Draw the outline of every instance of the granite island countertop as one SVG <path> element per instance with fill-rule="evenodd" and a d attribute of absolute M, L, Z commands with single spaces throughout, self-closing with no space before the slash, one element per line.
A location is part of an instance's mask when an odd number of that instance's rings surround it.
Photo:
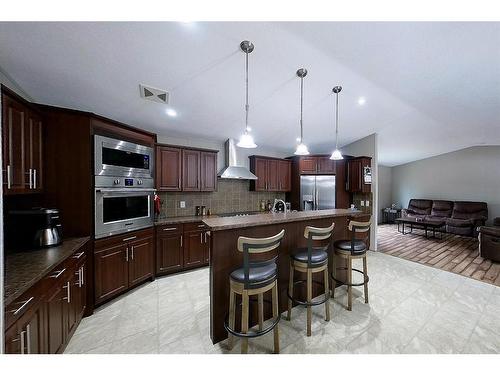
<path fill-rule="evenodd" d="M 80 237 L 78 238 L 71 238 L 65 239 L 61 245 L 48 248 L 28 250 L 6 253 L 5 258 L 4 271 L 5 275 L 4 284 L 4 305 L 6 306 L 20 296 L 36 283 L 47 275 L 52 271 L 62 262 L 74 253 L 77 249 L 85 244 L 89 239 L 89 237 Z"/>
<path fill-rule="evenodd" d="M 155 226 L 168 225 L 179 224 L 188 223 L 201 222 L 204 218 L 213 217 L 217 217 L 216 215 L 206 216 L 197 216 L 191 215 L 193 216 L 183 216 L 171 217 L 159 219 L 153 223 Z"/>
<path fill-rule="evenodd" d="M 216 231 L 257 226 L 268 225 L 291 222 L 318 219 L 332 217 L 366 215 L 362 211 L 347 209 L 331 209 L 329 210 L 307 211 L 295 211 L 283 213 L 265 213 L 245 216 L 231 217 L 203 217 L 202 220 L 204 224 L 208 226 L 211 231 Z"/>

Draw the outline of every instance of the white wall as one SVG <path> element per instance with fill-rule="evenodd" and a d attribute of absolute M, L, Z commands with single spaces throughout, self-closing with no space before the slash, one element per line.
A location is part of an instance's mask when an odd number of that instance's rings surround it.
<path fill-rule="evenodd" d="M 489 222 L 495 217 L 500 216 L 500 146 L 477 146 L 401 165 L 392 168 L 392 198 L 394 202 L 400 203 L 403 207 L 407 207 L 409 199 L 414 198 L 475 201 L 484 201 L 488 203 L 489 215 Z"/>
<path fill-rule="evenodd" d="M 377 134 L 373 134 L 345 146 L 341 150 L 343 154 L 354 156 L 368 156 L 372 158 L 372 193 L 373 197 L 372 218 L 372 223 L 370 237 L 371 250 L 377 250 L 377 235 L 376 230 L 378 219 L 378 138 Z"/>
<path fill-rule="evenodd" d="M 378 168 L 378 203 L 379 211 L 386 207 L 390 207 L 393 202 L 392 199 L 392 168 L 390 167 L 379 165 Z M 382 215 L 380 213 L 378 216 L 378 223 L 381 223 L 382 219 Z"/>
<path fill-rule="evenodd" d="M 217 167 L 217 171 L 219 171 L 225 167 L 225 161 L 224 142 L 219 142 L 197 138 L 180 138 L 163 136 L 158 134 L 157 139 L 158 143 L 162 143 L 174 145 L 194 147 L 218 150 Z M 249 168 L 249 161 L 248 156 L 253 155 L 257 155 L 281 158 L 287 157 L 293 155 L 293 151 L 287 154 L 273 150 L 260 147 L 253 149 L 247 149 L 236 147 L 238 164 Z"/>

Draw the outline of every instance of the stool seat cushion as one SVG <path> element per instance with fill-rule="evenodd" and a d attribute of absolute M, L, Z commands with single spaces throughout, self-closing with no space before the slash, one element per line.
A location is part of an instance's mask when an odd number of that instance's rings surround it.
<path fill-rule="evenodd" d="M 324 250 L 322 249 L 314 248 L 312 249 L 311 258 L 311 264 L 315 265 L 322 264 L 327 261 L 328 257 L 328 253 Z M 300 248 L 296 253 L 292 255 L 292 259 L 300 262 L 307 263 L 308 261 L 308 249 L 306 248 Z"/>
<path fill-rule="evenodd" d="M 339 240 L 334 242 L 334 248 L 337 249 L 345 251 L 351 251 L 351 240 Z M 361 240 L 355 240 L 354 243 L 354 252 L 362 253 L 362 252 L 366 251 L 366 244 Z"/>
<path fill-rule="evenodd" d="M 276 278 L 277 274 L 277 267 L 275 263 L 265 265 L 261 266 L 254 266 L 249 268 L 249 282 L 252 284 L 260 284 L 267 281 L 272 281 Z M 237 269 L 230 274 L 231 279 L 237 282 L 244 283 L 245 279 L 244 267 Z"/>

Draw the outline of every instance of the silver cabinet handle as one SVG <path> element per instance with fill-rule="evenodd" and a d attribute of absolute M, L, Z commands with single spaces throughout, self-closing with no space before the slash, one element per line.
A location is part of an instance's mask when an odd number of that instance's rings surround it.
<path fill-rule="evenodd" d="M 79 259 L 83 256 L 85 252 L 79 252 L 81 253 L 77 253 L 72 257 L 75 259 Z"/>
<path fill-rule="evenodd" d="M 31 333 L 30 335 L 31 328 L 29 323 L 26 327 L 26 332 L 27 344 L 26 342 L 27 350 L 27 354 L 31 354 Z"/>
<path fill-rule="evenodd" d="M 22 332 L 21 330 L 20 337 L 21 353 L 21 354 L 25 354 L 25 333 L 27 332 L 23 330 Z"/>
<path fill-rule="evenodd" d="M 205 225 L 204 224 L 200 224 L 200 225 L 197 226 L 201 228 L 205 227 Z"/>
<path fill-rule="evenodd" d="M 128 263 L 129 259 L 129 249 L 130 248 L 126 247 L 126 260 Z"/>
<path fill-rule="evenodd" d="M 178 229 L 175 227 L 170 227 L 172 228 L 167 228 L 161 229 L 164 231 L 170 231 Z"/>
<path fill-rule="evenodd" d="M 81 277 L 81 286 L 85 285 L 84 276 L 84 267 L 83 265 L 80 269 Z"/>
<path fill-rule="evenodd" d="M 134 260 L 134 247 L 132 244 L 131 249 L 131 259 Z"/>
<path fill-rule="evenodd" d="M 13 313 L 13 315 L 16 315 L 26 307 L 34 298 L 35 297 L 31 297 L 27 300 L 22 302 L 19 302 L 21 305 L 18 309 L 9 311 Z"/>
<path fill-rule="evenodd" d="M 200 243 L 203 243 L 203 234 L 204 233 L 200 232 Z"/>
<path fill-rule="evenodd" d="M 11 166 L 9 165 L 7 165 L 7 189 L 11 189 Z"/>
<path fill-rule="evenodd" d="M 181 235 L 180 240 L 180 246 L 183 247 L 183 235 Z"/>
<path fill-rule="evenodd" d="M 63 287 L 63 289 L 67 289 L 67 297 L 64 297 L 63 300 L 67 300 L 68 304 L 69 304 L 71 300 L 70 297 L 71 297 L 70 294 L 70 283 L 69 281 L 67 282 L 65 287 Z"/>
<path fill-rule="evenodd" d="M 33 187 L 33 180 L 32 175 L 33 177 L 32 171 L 34 171 L 30 168 L 28 171 L 29 179 L 29 184 L 28 182 L 29 189 L 32 189 Z"/>
<path fill-rule="evenodd" d="M 33 189 L 37 189 L 37 171 L 35 168 L 33 171 Z"/>
<path fill-rule="evenodd" d="M 57 271 L 52 275 L 49 277 L 57 279 L 58 278 L 65 272 L 66 268 L 62 269 L 61 271 Z"/>
<path fill-rule="evenodd" d="M 135 239 L 138 237 L 136 236 L 131 236 L 133 237 L 129 237 L 122 240 L 124 242 Z"/>

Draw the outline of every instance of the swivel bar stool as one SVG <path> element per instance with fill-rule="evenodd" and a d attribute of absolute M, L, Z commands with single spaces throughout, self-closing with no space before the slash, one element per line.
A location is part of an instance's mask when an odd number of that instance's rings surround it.
<path fill-rule="evenodd" d="M 325 304 L 325 320 L 330 321 L 329 298 L 329 294 L 328 251 L 329 245 L 322 247 L 313 247 L 313 241 L 319 241 L 328 239 L 331 237 L 335 223 L 332 223 L 332 225 L 326 228 L 319 228 L 307 226 L 304 231 L 304 236 L 308 241 L 308 247 L 305 249 L 299 249 L 296 253 L 291 256 L 290 263 L 289 289 L 288 292 L 288 307 L 287 320 L 291 320 L 291 313 L 293 302 L 307 307 L 307 336 L 311 336 L 312 306 Z M 324 271 L 324 298 L 318 301 L 312 302 L 312 288 L 313 282 L 312 277 L 313 273 Z M 307 274 L 306 282 L 307 296 L 307 301 L 301 301 L 293 297 L 294 284 L 303 283 L 304 279 L 294 282 L 294 270 Z"/>
<path fill-rule="evenodd" d="M 368 238 L 371 222 L 371 217 L 370 220 L 366 222 L 355 221 L 351 220 L 348 225 L 348 229 L 351 233 L 351 240 L 339 240 L 334 242 L 334 263 L 332 275 L 333 282 L 332 295 L 333 299 L 335 295 L 335 290 L 337 283 L 347 285 L 348 293 L 348 305 L 347 310 L 352 311 L 352 286 L 364 286 L 365 303 L 368 303 L 368 284 L 369 278 L 367 272 L 367 264 L 366 255 L 367 247 L 366 243 Z M 352 283 L 352 272 L 354 271 L 363 274 L 363 283 Z M 352 263 L 353 259 L 363 259 L 363 271 L 352 268 Z M 341 281 L 336 278 L 336 270 L 347 270 L 347 281 Z M 335 257 L 337 256 L 347 261 L 347 267 L 336 267 Z M 356 233 L 365 233 L 364 239 L 356 239 Z"/>
<path fill-rule="evenodd" d="M 278 234 L 267 238 L 260 238 L 238 237 L 237 250 L 243 253 L 243 267 L 237 269 L 230 274 L 230 287 L 229 320 L 225 319 L 224 325 L 229 334 L 229 348 L 233 348 L 233 336 L 242 337 L 241 348 L 241 353 L 247 353 L 248 349 L 248 338 L 260 337 L 274 329 L 274 352 L 279 354 L 279 338 L 278 323 L 280 319 L 279 311 L 278 298 L 277 266 L 276 261 L 278 257 L 277 252 L 275 256 L 270 259 L 266 260 L 250 260 L 250 256 L 254 254 L 262 259 L 263 253 L 270 252 L 278 248 L 285 232 L 283 229 Z M 249 297 L 255 295 L 258 297 L 258 312 L 259 330 L 249 332 Z M 273 321 L 268 327 L 264 328 L 263 309 L 264 300 L 262 295 L 272 289 L 272 301 Z M 235 331 L 236 294 L 242 295 L 242 305 L 241 332 Z"/>

